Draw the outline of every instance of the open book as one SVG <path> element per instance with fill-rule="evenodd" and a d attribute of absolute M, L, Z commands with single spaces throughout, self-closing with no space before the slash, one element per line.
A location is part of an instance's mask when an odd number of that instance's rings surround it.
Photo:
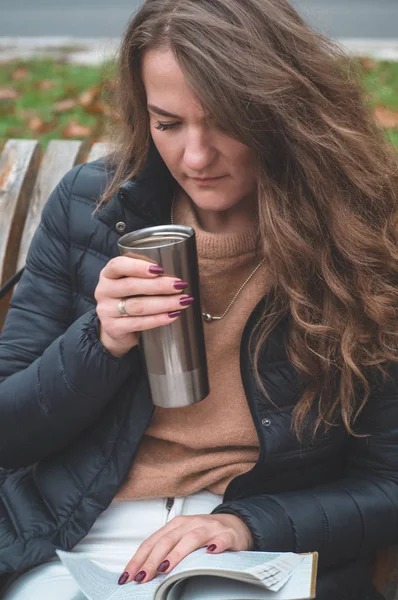
<path fill-rule="evenodd" d="M 82 553 L 56 551 L 59 557 L 76 581 L 82 592 L 78 600 L 165 600 L 305 600 L 315 598 L 315 585 L 317 566 L 317 553 L 301 555 L 290 553 L 274 553 L 249 551 L 233 552 L 228 551 L 215 555 L 207 553 L 205 547 L 188 554 L 169 574 L 157 576 L 149 582 L 138 584 L 134 582 L 122 585 L 117 584 L 119 575 L 99 566 Z"/>

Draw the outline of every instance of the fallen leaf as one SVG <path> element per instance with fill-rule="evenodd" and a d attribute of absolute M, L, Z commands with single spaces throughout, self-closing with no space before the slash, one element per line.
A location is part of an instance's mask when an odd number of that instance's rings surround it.
<path fill-rule="evenodd" d="M 20 66 L 21 67 L 17 67 L 11 75 L 11 78 L 16 81 L 18 81 L 26 79 L 29 75 L 29 71 L 26 67 Z"/>
<path fill-rule="evenodd" d="M 83 125 L 76 121 L 72 120 L 63 130 L 63 136 L 68 139 L 76 137 L 88 137 L 91 133 L 91 129 L 88 127 Z"/>
<path fill-rule="evenodd" d="M 52 89 L 57 86 L 57 85 L 56 81 L 46 79 L 39 82 L 38 87 L 41 90 L 48 90 Z"/>
<path fill-rule="evenodd" d="M 85 108 L 85 112 L 89 114 L 99 115 L 103 115 L 104 113 L 104 106 L 102 102 L 95 102 L 95 103 Z"/>
<path fill-rule="evenodd" d="M 31 119 L 28 123 L 28 128 L 33 131 L 38 132 L 43 128 L 44 122 L 40 117 L 36 116 Z"/>
<path fill-rule="evenodd" d="M 99 97 L 101 93 L 101 91 L 100 87 L 96 86 L 94 86 L 86 91 L 80 96 L 79 100 L 79 104 L 83 107 L 85 108 L 94 105 Z"/>
<path fill-rule="evenodd" d="M 71 110 L 77 106 L 77 104 L 76 100 L 70 99 L 66 99 L 58 102 L 53 105 L 53 108 L 54 112 L 59 113 L 66 112 Z"/>
<path fill-rule="evenodd" d="M 383 106 L 377 106 L 374 111 L 376 118 L 383 128 L 389 128 L 394 128 L 392 129 L 398 128 L 398 112 L 390 110 Z"/>
<path fill-rule="evenodd" d="M 0 101 L 4 100 L 5 101 L 10 100 L 14 100 L 18 99 L 20 95 L 14 88 L 10 87 L 0 87 Z"/>
<path fill-rule="evenodd" d="M 28 128 L 32 131 L 36 133 L 40 133 L 41 134 L 46 133 L 52 130 L 54 125 L 54 122 L 45 122 L 41 117 L 37 116 L 30 120 L 28 124 Z"/>

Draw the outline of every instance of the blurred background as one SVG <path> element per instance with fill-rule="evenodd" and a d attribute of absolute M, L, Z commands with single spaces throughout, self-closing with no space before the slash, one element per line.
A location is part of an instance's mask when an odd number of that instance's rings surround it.
<path fill-rule="evenodd" d="M 140 4 L 139 0 L 0 0 L 0 149 L 8 138 L 17 137 L 40 139 L 44 147 L 50 139 L 84 139 L 88 145 L 104 139 L 107 122 L 118 119 L 112 108 L 112 82 L 113 62 L 122 33 L 129 19 Z M 342 43 L 362 66 L 361 83 L 369 93 L 369 100 L 387 137 L 398 147 L 398 0 L 291 0 L 293 4 L 312 27 Z"/>
<path fill-rule="evenodd" d="M 0 22 L 0 36 L 68 36 L 87 37 L 120 36 L 128 19 L 140 4 L 138 0 L 0 0 L 1 17 Z M 375 38 L 393 38 L 397 37 L 398 19 L 398 0 L 293 0 L 292 4 L 304 15 L 313 26 L 334 37 Z"/>

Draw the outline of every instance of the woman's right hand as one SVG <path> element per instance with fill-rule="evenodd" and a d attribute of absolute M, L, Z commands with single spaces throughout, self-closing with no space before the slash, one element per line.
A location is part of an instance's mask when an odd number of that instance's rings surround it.
<path fill-rule="evenodd" d="M 119 358 L 125 355 L 134 346 L 138 344 L 140 332 L 168 324 L 176 320 L 184 309 L 188 307 L 194 300 L 190 297 L 181 293 L 189 285 L 179 279 L 163 275 L 163 270 L 159 266 L 144 260 L 123 256 L 119 256 L 110 260 L 101 272 L 94 296 L 97 302 L 97 312 L 100 322 L 100 331 L 99 338 L 104 347 L 114 356 Z M 125 309 L 130 316 L 121 316 L 118 309 L 120 299 L 125 299 Z"/>

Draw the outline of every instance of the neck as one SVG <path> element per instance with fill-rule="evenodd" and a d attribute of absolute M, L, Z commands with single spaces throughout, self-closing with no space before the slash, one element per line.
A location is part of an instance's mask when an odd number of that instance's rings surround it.
<path fill-rule="evenodd" d="M 210 233 L 219 233 L 223 234 L 232 233 L 240 233 L 253 226 L 253 214 L 246 211 L 237 211 L 229 210 L 220 212 L 203 210 L 194 205 L 194 209 L 199 223 L 203 230 Z"/>
<path fill-rule="evenodd" d="M 184 190 L 180 189 L 176 194 L 182 194 L 188 197 L 197 219 L 200 226 L 205 232 L 225 234 L 232 233 L 241 233 L 252 227 L 255 223 L 255 217 L 257 209 L 256 204 L 254 200 L 239 204 L 225 211 L 219 211 L 205 210 L 199 207 L 189 198 Z"/>

